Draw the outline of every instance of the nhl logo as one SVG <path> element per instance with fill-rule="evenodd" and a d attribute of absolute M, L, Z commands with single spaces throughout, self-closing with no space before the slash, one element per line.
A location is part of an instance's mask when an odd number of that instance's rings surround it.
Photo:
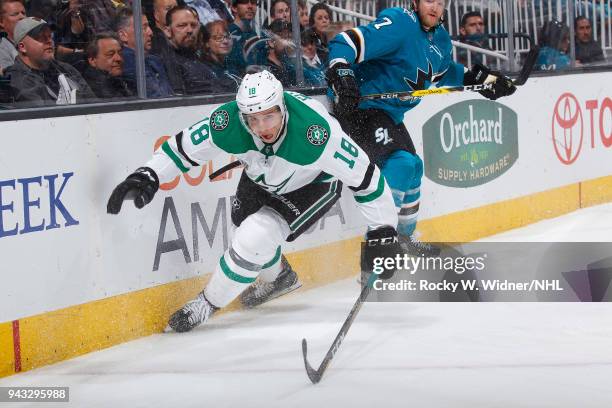
<path fill-rule="evenodd" d="M 220 131 L 224 129 L 228 126 L 229 122 L 229 115 L 227 111 L 223 110 L 219 110 L 219 111 L 214 112 L 212 116 L 211 117 L 211 125 L 215 130 Z"/>
<path fill-rule="evenodd" d="M 328 138 L 328 134 L 327 130 L 323 127 L 319 125 L 311 125 L 307 130 L 307 137 L 310 143 L 314 145 L 321 145 L 326 142 Z"/>

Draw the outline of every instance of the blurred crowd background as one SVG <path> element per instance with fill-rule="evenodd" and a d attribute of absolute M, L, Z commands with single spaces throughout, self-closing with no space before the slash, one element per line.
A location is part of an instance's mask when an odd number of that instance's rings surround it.
<path fill-rule="evenodd" d="M 329 42 L 338 32 L 373 21 L 379 10 L 389 7 L 409 7 L 409 0 L 334 0 L 326 2 L 305 0 L 120 0 L 0 0 L 0 108 L 4 109 L 84 103 L 234 93 L 245 73 L 267 68 L 288 88 L 326 88 L 325 75 Z M 468 66 L 478 62 L 506 72 L 517 72 L 527 51 L 536 43 L 541 47 L 536 69 L 541 71 L 580 70 L 586 66 L 612 66 L 612 29 L 611 0 L 448 0 L 444 24 L 454 40 L 453 59 Z"/>

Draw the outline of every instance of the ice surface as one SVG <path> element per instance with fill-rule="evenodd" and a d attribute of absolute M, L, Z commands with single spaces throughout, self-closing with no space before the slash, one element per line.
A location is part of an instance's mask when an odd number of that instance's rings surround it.
<path fill-rule="evenodd" d="M 219 316 L 191 333 L 155 335 L 61 363 L 2 379 L 0 386 L 70 386 L 70 403 L 45 403 L 45 407 L 57 406 L 114 408 L 123 407 L 350 407 L 612 407 L 612 305 L 605 303 L 369 303 L 364 306 L 321 383 L 313 386 L 306 376 L 301 355 L 301 338 L 308 338 L 310 362 L 317 367 L 358 294 L 359 288 L 352 278 L 322 288 L 294 293 L 253 310 Z M 498 240 L 587 241 L 610 241 L 612 228 L 612 205 L 602 205 L 496 236 Z"/>

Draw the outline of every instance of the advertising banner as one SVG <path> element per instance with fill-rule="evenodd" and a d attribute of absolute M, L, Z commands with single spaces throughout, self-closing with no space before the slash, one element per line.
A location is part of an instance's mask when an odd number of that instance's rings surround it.
<path fill-rule="evenodd" d="M 228 247 L 231 237 L 231 208 L 241 169 L 237 168 L 211 182 L 209 174 L 235 160 L 229 155 L 222 155 L 172 180 L 164 180 L 153 202 L 139 211 L 127 201 L 118 217 L 106 214 L 106 202 L 113 188 L 136 168 L 144 164 L 167 137 L 204 118 L 214 106 L 196 106 L 0 123 L 4 149 L 0 149 L 0 268 L 3 274 L 0 289 L 0 323 L 213 272 L 220 254 Z M 606 73 L 581 74 L 579 82 L 571 76 L 534 78 L 510 97 L 492 103 L 473 93 L 426 97 L 416 109 L 406 115 L 405 123 L 425 164 L 419 219 L 426 219 L 612 174 L 612 86 Z M 365 226 L 348 189 L 330 212 L 298 240 L 285 246 L 287 252 L 316 247 L 363 234 Z"/>

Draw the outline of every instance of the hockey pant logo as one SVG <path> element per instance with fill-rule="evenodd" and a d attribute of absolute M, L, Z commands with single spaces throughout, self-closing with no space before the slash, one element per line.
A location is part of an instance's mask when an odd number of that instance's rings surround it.
<path fill-rule="evenodd" d="M 376 142 L 379 143 L 383 143 L 381 144 L 386 145 L 389 143 L 393 142 L 393 139 L 389 137 L 388 130 L 389 129 L 384 128 L 380 128 L 376 129 L 375 134 Z"/>

